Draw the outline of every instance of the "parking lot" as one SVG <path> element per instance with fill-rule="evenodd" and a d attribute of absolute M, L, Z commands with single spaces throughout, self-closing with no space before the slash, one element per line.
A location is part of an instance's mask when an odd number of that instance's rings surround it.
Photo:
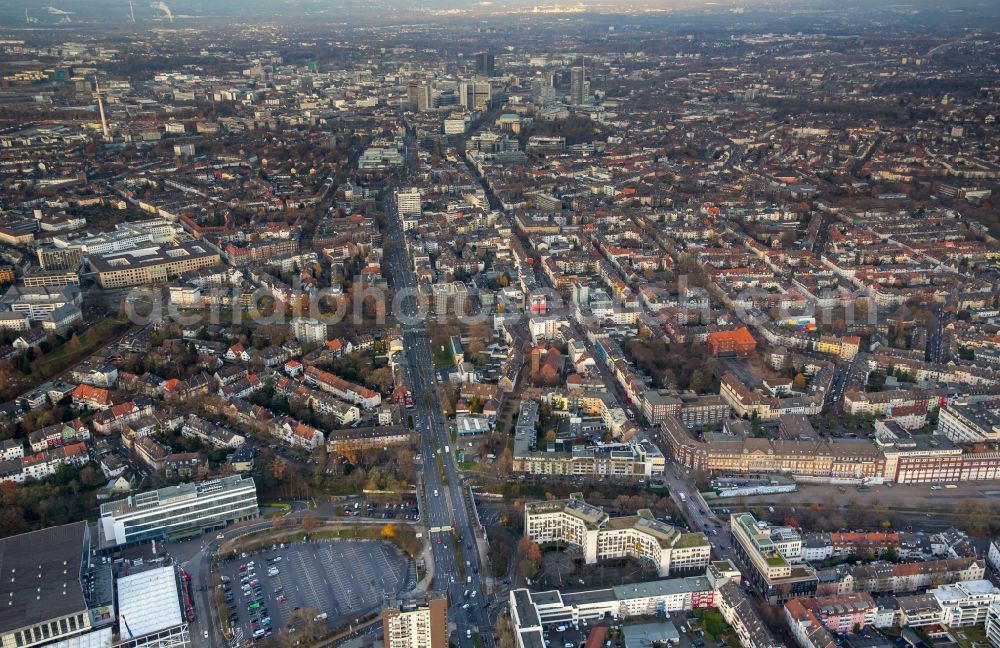
<path fill-rule="evenodd" d="M 332 628 L 383 605 L 384 597 L 415 586 L 415 573 L 410 562 L 392 544 L 371 540 L 335 540 L 303 543 L 255 553 L 222 565 L 221 574 L 230 580 L 222 585 L 229 607 L 228 614 L 237 640 L 260 638 L 280 631 L 298 609 L 315 609 L 320 614 L 326 614 L 326 625 Z"/>
<path fill-rule="evenodd" d="M 336 505 L 334 511 L 336 515 L 342 515 L 348 517 L 363 517 L 388 520 L 397 519 L 415 521 L 419 519 L 419 511 L 415 500 L 406 500 L 402 502 L 381 502 L 369 500 L 362 498 L 358 498 L 351 501 Z"/>

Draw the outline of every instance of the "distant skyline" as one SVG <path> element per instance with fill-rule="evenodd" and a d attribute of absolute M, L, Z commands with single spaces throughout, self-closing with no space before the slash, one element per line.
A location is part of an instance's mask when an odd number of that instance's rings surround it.
<path fill-rule="evenodd" d="M 307 0 L 176 0 L 164 1 L 132 0 L 136 24 L 147 26 L 191 26 L 203 21 L 230 20 L 252 21 L 309 22 L 320 20 L 360 22 L 391 22 L 407 16 L 447 16 L 449 11 L 458 17 L 500 18 L 504 15 L 579 13 L 628 15 L 633 13 L 655 11 L 687 13 L 715 19 L 725 18 L 736 24 L 754 14 L 767 14 L 858 11 L 919 21 L 932 16 L 950 18 L 947 22 L 961 22 L 964 17 L 970 26 L 989 27 L 992 20 L 1000 19 L 1000 5 L 973 0 L 949 3 L 946 7 L 930 0 L 906 2 L 877 2 L 818 0 L 516 0 Z M 0 9 L 0 29 L 63 27 L 82 24 L 101 25 L 130 25 L 129 0 L 15 0 Z"/>

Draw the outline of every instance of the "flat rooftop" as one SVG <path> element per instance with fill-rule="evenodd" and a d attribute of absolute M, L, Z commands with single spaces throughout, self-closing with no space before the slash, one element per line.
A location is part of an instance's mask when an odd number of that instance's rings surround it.
<path fill-rule="evenodd" d="M 532 513 L 540 514 L 544 513 L 563 512 L 578 518 L 582 521 L 591 529 L 597 529 L 609 516 L 600 508 L 587 503 L 582 498 L 576 497 L 570 497 L 569 499 L 552 501 L 532 502 L 526 505 Z"/>
<path fill-rule="evenodd" d="M 101 505 L 101 516 L 122 517 L 152 509 L 172 502 L 194 498 L 213 496 L 220 492 L 242 488 L 248 486 L 255 487 L 253 478 L 236 475 L 203 482 L 182 484 L 145 492 L 124 499 L 106 503 Z"/>
<path fill-rule="evenodd" d="M 149 267 L 173 262 L 210 257 L 219 254 L 205 243 L 195 242 L 183 242 L 176 245 L 152 246 L 89 256 L 88 261 L 95 272 L 108 272 Z"/>
<path fill-rule="evenodd" d="M 88 537 L 87 522 L 79 522 L 0 539 L 0 601 L 0 634 L 52 619 L 86 611 L 87 606 L 80 578 Z"/>
<path fill-rule="evenodd" d="M 122 638 L 135 638 L 177 626 L 184 622 L 174 566 L 151 569 L 130 575 L 118 579 L 118 616 Z"/>

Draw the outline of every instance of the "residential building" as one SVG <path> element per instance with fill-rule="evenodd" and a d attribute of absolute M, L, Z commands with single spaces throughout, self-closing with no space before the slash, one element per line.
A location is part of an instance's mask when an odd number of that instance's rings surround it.
<path fill-rule="evenodd" d="M 518 472 L 547 475 L 594 475 L 626 480 L 640 480 L 662 475 L 665 468 L 665 458 L 657 446 L 646 438 L 634 437 L 622 442 L 576 445 L 559 441 L 553 443 L 551 450 L 541 451 L 536 449 L 537 439 L 533 424 L 529 424 L 530 419 L 519 418 L 515 431 L 513 471 Z"/>
<path fill-rule="evenodd" d="M 408 188 L 408 189 L 396 191 L 396 207 L 399 214 L 403 215 L 420 214 L 422 209 L 421 194 L 419 188 Z"/>
<path fill-rule="evenodd" d="M 735 581 L 728 579 L 717 588 L 716 605 L 726 621 L 732 626 L 743 648 L 778 648 L 784 645 L 777 641 L 769 631 L 747 595 Z"/>
<path fill-rule="evenodd" d="M 994 602 L 988 609 L 985 625 L 985 629 L 986 637 L 990 644 L 994 648 L 1000 648 L 1000 603 Z"/>
<path fill-rule="evenodd" d="M 745 576 L 748 581 L 759 595 L 773 603 L 782 603 L 791 598 L 814 595 L 818 582 L 815 570 L 802 562 L 801 554 L 802 544 L 800 535 L 790 527 L 774 527 L 764 521 L 758 521 L 751 513 L 733 513 L 730 519 L 730 526 L 733 539 L 733 548 Z"/>
<path fill-rule="evenodd" d="M 654 518 L 649 510 L 641 510 L 634 516 L 611 518 L 600 508 L 587 504 L 578 493 L 568 499 L 525 503 L 525 534 L 540 544 L 565 543 L 578 547 L 582 552 L 585 564 L 626 557 L 636 558 L 656 568 L 660 577 L 679 572 L 702 571 L 707 567 L 711 552 L 710 544 L 703 533 L 685 533 Z"/>
<path fill-rule="evenodd" d="M 941 585 L 927 592 L 936 598 L 941 609 L 941 623 L 949 627 L 959 627 L 976 626 L 985 624 L 989 608 L 996 603 L 1000 602 L 1000 590 L 988 580 L 975 580 Z"/>
<path fill-rule="evenodd" d="M 987 443 L 1000 441 L 1000 406 L 995 401 L 981 402 L 957 401 L 940 408 L 937 432 L 955 443 Z"/>
<path fill-rule="evenodd" d="M 448 648 L 447 616 L 448 602 L 446 592 L 426 592 L 397 600 L 381 612 L 385 648 Z"/>
<path fill-rule="evenodd" d="M 439 318 L 448 316 L 450 314 L 464 314 L 466 301 L 468 294 L 467 288 L 463 282 L 455 281 L 457 282 L 437 283 L 433 284 L 431 288 L 433 297 L 433 314 Z"/>
<path fill-rule="evenodd" d="M 296 339 L 301 343 L 308 344 L 325 343 L 327 340 L 327 326 L 325 322 L 312 318 L 296 317 L 291 320 L 291 326 L 292 332 Z"/>

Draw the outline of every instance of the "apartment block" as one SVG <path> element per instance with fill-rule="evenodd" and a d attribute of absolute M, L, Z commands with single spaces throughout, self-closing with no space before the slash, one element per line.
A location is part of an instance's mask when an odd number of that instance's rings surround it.
<path fill-rule="evenodd" d="M 447 629 L 447 595 L 442 592 L 428 592 L 410 597 L 397 599 L 395 603 L 382 611 L 383 634 L 385 648 L 448 648 Z"/>
<path fill-rule="evenodd" d="M 791 598 L 814 595 L 818 581 L 814 570 L 801 561 L 802 541 L 798 533 L 790 527 L 774 527 L 764 521 L 759 521 L 750 513 L 731 514 L 730 526 L 733 538 L 733 548 L 745 576 L 757 593 L 772 603 L 781 603 Z"/>
<path fill-rule="evenodd" d="M 612 518 L 601 509 L 586 503 L 578 493 L 565 500 L 527 503 L 525 507 L 525 533 L 538 543 L 565 543 L 574 545 L 581 549 L 586 564 L 624 557 L 632 557 L 654 566 L 660 576 L 678 572 L 703 571 L 709 563 L 711 547 L 703 533 L 684 533 L 676 528 L 656 520 L 648 510 L 641 510 L 634 516 Z"/>

